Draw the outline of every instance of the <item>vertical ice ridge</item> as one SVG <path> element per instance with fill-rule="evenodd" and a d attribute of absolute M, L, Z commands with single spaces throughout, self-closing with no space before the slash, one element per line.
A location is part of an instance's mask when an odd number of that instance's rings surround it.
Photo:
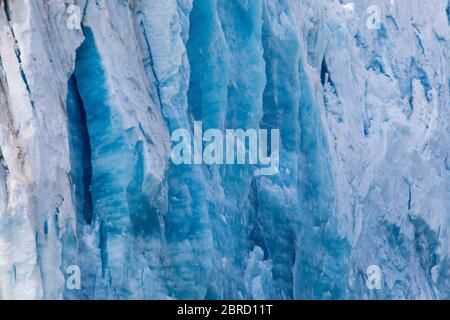
<path fill-rule="evenodd" d="M 6 192 L 2 200 L 7 199 L 0 212 L 0 245 L 2 258 L 0 260 L 0 290 L 4 299 L 15 299 L 23 297 L 30 299 L 41 298 L 43 294 L 33 219 L 34 207 L 32 202 L 31 169 L 27 162 L 31 158 L 26 154 L 33 142 L 31 137 L 36 125 L 32 118 L 33 114 L 29 91 L 23 77 L 23 61 L 19 58 L 17 50 L 19 40 L 11 33 L 11 23 L 16 23 L 17 16 L 12 14 L 8 6 L 8 13 L 6 13 L 5 3 L 1 3 L 0 22 L 1 39 L 0 44 L 0 54 L 2 62 L 2 92 L 2 99 L 1 126 L 1 144 L 3 164 L 8 163 L 8 171 L 4 171 L 5 186 Z M 28 195 L 23 198 L 19 193 L 28 192 Z M 23 106 L 22 111 L 12 106 Z M 18 240 L 13 238 L 19 236 Z M 10 86 L 14 82 L 14 87 Z"/>
<path fill-rule="evenodd" d="M 261 127 L 270 129 L 281 128 L 281 148 L 280 157 L 285 159 L 280 166 L 280 176 L 262 177 L 257 181 L 258 217 L 262 236 L 267 247 L 267 258 L 272 264 L 272 273 L 274 290 L 271 294 L 275 298 L 294 298 L 294 266 L 296 255 L 296 234 L 299 230 L 299 223 L 302 212 L 300 207 L 297 174 L 298 159 L 297 152 L 299 145 L 297 137 L 300 133 L 299 118 L 300 85 L 298 67 L 300 56 L 299 39 L 292 18 L 291 13 L 285 2 L 267 1 L 264 6 L 262 43 L 264 48 L 265 69 L 267 84 L 264 91 L 263 110 L 264 114 L 261 121 Z"/>

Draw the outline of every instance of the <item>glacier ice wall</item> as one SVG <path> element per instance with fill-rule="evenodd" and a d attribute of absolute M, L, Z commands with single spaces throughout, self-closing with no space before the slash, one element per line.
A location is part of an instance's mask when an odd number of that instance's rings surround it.
<path fill-rule="evenodd" d="M 14 299 L 448 299 L 450 290 L 449 230 L 450 222 L 450 153 L 449 2 L 445 0 L 424 1 L 418 0 L 356 0 L 352 8 L 349 1 L 317 0 L 0 0 L 0 299 Z M 194 121 L 202 121 L 205 128 L 254 128 L 281 129 L 280 173 L 272 176 L 255 176 L 253 166 L 177 166 L 170 161 L 170 133 L 179 128 L 192 129 Z M 366 271 L 371 264 L 381 267 L 382 289 L 369 290 Z M 69 265 L 81 268 L 81 289 L 72 291 L 66 284 Z M 371 28 L 369 7 L 375 4 L 381 15 L 378 28 Z M 69 28 L 73 5 L 80 7 L 80 28 Z"/>

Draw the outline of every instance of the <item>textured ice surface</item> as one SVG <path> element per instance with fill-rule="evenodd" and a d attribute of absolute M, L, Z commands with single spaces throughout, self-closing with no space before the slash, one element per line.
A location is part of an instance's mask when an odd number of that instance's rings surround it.
<path fill-rule="evenodd" d="M 0 298 L 19 299 L 225 299 L 351 299 L 449 299 L 450 285 L 450 155 L 449 0 L 359 0 L 353 1 L 313 0 L 0 0 Z M 257 176 L 252 166 L 177 166 L 170 161 L 170 133 L 179 128 L 192 129 L 193 121 L 202 121 L 205 128 L 254 128 L 281 129 L 280 174 L 272 176 Z M 366 271 L 369 265 L 378 265 L 382 273 L 381 290 L 369 290 Z M 81 267 L 81 290 L 70 290 L 66 285 L 68 266 Z M 81 29 L 68 28 L 69 5 L 81 8 Z M 373 29 L 367 8 L 375 4 L 381 15 L 378 28 Z"/>

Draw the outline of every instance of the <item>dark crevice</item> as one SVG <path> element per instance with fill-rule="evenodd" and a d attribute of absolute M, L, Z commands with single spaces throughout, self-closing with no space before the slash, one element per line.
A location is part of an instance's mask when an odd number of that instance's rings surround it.
<path fill-rule="evenodd" d="M 450 26 L 450 0 L 449 0 L 447 4 L 446 13 L 447 13 L 448 23 Z"/>
<path fill-rule="evenodd" d="M 100 253 L 101 257 L 102 269 L 102 277 L 105 278 L 107 274 L 108 268 L 108 262 L 107 241 L 107 226 L 106 226 L 104 221 L 100 221 L 99 234 L 100 238 L 99 241 Z"/>
<path fill-rule="evenodd" d="M 71 162 L 72 166 L 71 175 L 72 180 L 75 186 L 75 197 L 77 205 L 77 210 L 83 217 L 87 224 L 91 224 L 93 217 L 93 206 L 92 197 L 90 189 L 92 181 L 91 146 L 89 134 L 87 126 L 86 113 L 78 88 L 76 76 L 72 75 L 69 81 L 69 87 L 67 103 L 71 152 Z"/>
<path fill-rule="evenodd" d="M 17 269 L 15 264 L 13 264 L 13 269 L 12 271 L 14 284 L 17 280 Z"/>
<path fill-rule="evenodd" d="M 8 21 L 9 22 L 11 21 L 10 10 L 8 0 L 3 0 L 5 13 Z"/>
<path fill-rule="evenodd" d="M 368 67 L 368 69 L 374 70 L 374 71 L 385 75 L 390 78 L 389 75 L 386 74 L 385 69 L 383 63 L 380 59 L 380 57 L 375 57 L 370 63 Z"/>
<path fill-rule="evenodd" d="M 269 252 L 266 244 L 266 240 L 264 234 L 263 228 L 260 223 L 261 218 L 259 217 L 258 190 L 256 179 L 252 179 L 251 188 L 249 194 L 249 203 L 251 204 L 249 216 L 248 235 L 249 242 L 249 246 L 247 250 L 250 251 L 256 246 L 260 247 L 264 253 L 264 260 L 269 259 Z"/>
<path fill-rule="evenodd" d="M 55 228 L 55 232 L 58 238 L 59 240 L 61 236 L 60 232 L 59 219 L 59 215 L 60 213 L 58 208 L 56 208 L 55 211 L 53 218 L 53 224 Z"/>
<path fill-rule="evenodd" d="M 415 23 L 412 25 L 415 31 L 415 33 L 416 43 L 420 50 L 423 55 L 425 55 L 425 50 L 426 52 L 421 36 L 420 38 L 421 33 L 419 27 Z"/>
<path fill-rule="evenodd" d="M 4 189 L 6 193 L 6 197 L 5 200 L 9 198 L 9 187 L 7 181 L 9 173 L 9 169 L 3 156 L 2 150 L 0 146 L 0 178 L 4 178 L 4 180 L 2 181 L 0 181 L 3 185 L 4 183 Z"/>
<path fill-rule="evenodd" d="M 323 86 L 327 83 L 329 83 L 333 88 L 335 87 L 330 75 L 330 74 L 326 60 L 325 55 L 322 61 L 320 75 L 321 83 Z"/>
<path fill-rule="evenodd" d="M 139 26 L 142 32 L 142 35 L 144 39 L 147 51 L 148 51 L 148 60 L 143 64 L 148 65 L 149 65 L 155 82 L 156 92 L 157 90 L 158 101 L 161 108 L 163 108 L 162 97 L 160 90 L 161 86 L 157 73 L 155 69 L 153 56 L 150 42 L 148 38 L 144 24 L 145 18 L 145 16 L 143 12 L 138 12 L 137 14 L 141 16 L 141 20 L 139 24 Z"/>
<path fill-rule="evenodd" d="M 448 155 L 446 155 L 444 162 L 444 166 L 447 171 L 450 171 L 450 156 Z"/>
<path fill-rule="evenodd" d="M 0 164 L 4 170 L 6 174 L 9 174 L 9 169 L 5 159 L 4 158 L 1 147 L 0 148 Z"/>
<path fill-rule="evenodd" d="M 408 210 L 411 210 L 412 206 L 412 193 L 411 186 L 409 186 L 408 193 Z"/>
<path fill-rule="evenodd" d="M 47 218 L 44 222 L 43 229 L 45 240 L 48 240 L 48 237 L 49 227 Z"/>

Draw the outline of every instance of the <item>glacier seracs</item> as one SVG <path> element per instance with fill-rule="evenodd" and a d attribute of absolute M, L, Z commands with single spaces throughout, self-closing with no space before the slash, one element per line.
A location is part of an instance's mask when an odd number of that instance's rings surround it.
<path fill-rule="evenodd" d="M 449 44 L 450 2 L 446 0 L 358 0 L 352 1 L 320 0 L 0 0 L 0 299 L 436 299 L 450 299 L 450 203 L 450 111 Z M 192 129 L 194 121 L 202 121 L 205 128 L 252 128 L 281 129 L 280 174 L 272 176 L 257 176 L 251 166 L 178 166 L 170 162 L 170 133 L 179 128 Z M 366 285 L 366 269 L 377 264 L 382 272 L 382 289 L 370 290 Z M 73 264 L 81 268 L 81 290 L 71 290 L 66 287 L 67 268 Z M 81 29 L 67 27 L 71 4 L 80 7 Z M 378 28 L 372 30 L 368 7 L 376 5 L 381 14 Z"/>

